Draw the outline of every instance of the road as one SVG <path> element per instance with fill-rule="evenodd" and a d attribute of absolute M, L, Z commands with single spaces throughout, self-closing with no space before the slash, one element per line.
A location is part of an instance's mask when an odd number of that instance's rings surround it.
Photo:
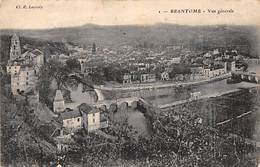
<path fill-rule="evenodd" d="M 231 77 L 231 73 L 228 73 L 226 74 L 212 78 L 207 79 L 198 81 L 187 82 L 175 83 L 177 82 L 171 83 L 165 83 L 159 82 L 155 83 L 139 84 L 134 84 L 129 86 L 115 85 L 117 86 L 100 85 L 102 86 L 95 85 L 94 87 L 95 89 L 106 90 L 114 91 L 119 90 L 133 90 L 150 89 L 165 88 L 169 87 L 180 86 L 185 86 L 192 85 L 201 84 L 214 81 L 217 80 L 225 79 Z"/>

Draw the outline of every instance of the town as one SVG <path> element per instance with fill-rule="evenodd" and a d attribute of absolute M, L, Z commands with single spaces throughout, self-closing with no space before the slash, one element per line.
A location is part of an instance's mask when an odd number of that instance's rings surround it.
<path fill-rule="evenodd" d="M 259 108 L 259 94 L 260 74 L 250 69 L 252 65 L 259 68 L 260 60 L 250 58 L 242 53 L 235 47 L 222 47 L 215 46 L 206 50 L 191 48 L 181 45 L 168 45 L 152 47 L 145 43 L 141 46 L 122 45 L 117 49 L 99 46 L 95 41 L 92 45 L 84 45 L 66 41 L 60 43 L 60 51 L 48 52 L 32 44 L 21 42 L 19 34 L 14 33 L 9 38 L 9 61 L 1 63 L 1 130 L 4 134 L 1 139 L 2 155 L 6 155 L 2 161 L 8 165 L 29 164 L 37 166 L 119 166 L 127 165 L 146 166 L 206 166 L 210 163 L 214 166 L 253 166 L 258 142 L 253 136 L 254 132 L 256 109 L 255 104 Z M 248 103 L 242 99 L 250 99 L 254 105 Z"/>

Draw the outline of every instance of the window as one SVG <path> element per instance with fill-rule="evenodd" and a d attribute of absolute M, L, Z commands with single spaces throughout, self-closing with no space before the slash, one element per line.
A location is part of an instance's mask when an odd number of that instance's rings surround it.
<path fill-rule="evenodd" d="M 26 82 L 26 85 L 28 85 L 28 82 Z"/>
<path fill-rule="evenodd" d="M 28 80 L 28 77 L 26 77 L 26 80 Z"/>
<path fill-rule="evenodd" d="M 27 75 L 29 75 L 29 72 L 27 72 Z"/>
<path fill-rule="evenodd" d="M 68 119 L 67 122 L 67 124 L 71 124 L 72 123 L 70 119 Z"/>
<path fill-rule="evenodd" d="M 95 123 L 95 119 L 93 117 L 93 123 Z"/>
<path fill-rule="evenodd" d="M 95 117 L 95 113 L 93 113 L 93 117 Z"/>
<path fill-rule="evenodd" d="M 16 84 L 19 85 L 19 83 Z"/>
<path fill-rule="evenodd" d="M 77 121 L 80 122 L 80 118 L 78 118 Z"/>

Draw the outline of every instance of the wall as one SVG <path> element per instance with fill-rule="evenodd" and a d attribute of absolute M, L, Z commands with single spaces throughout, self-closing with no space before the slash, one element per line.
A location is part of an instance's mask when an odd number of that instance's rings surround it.
<path fill-rule="evenodd" d="M 64 120 L 63 121 L 63 127 L 70 129 L 74 129 L 73 130 L 81 128 L 83 124 L 82 117 L 74 117 L 76 118 L 72 118 Z"/>
<path fill-rule="evenodd" d="M 19 65 L 10 65 L 12 66 L 8 66 L 6 67 L 7 73 L 8 73 L 12 75 L 14 75 L 18 73 L 19 73 L 20 69 L 21 66 Z"/>
<path fill-rule="evenodd" d="M 96 113 L 89 113 L 88 116 L 88 131 L 94 130 L 100 128 L 100 113 L 98 112 Z"/>
<path fill-rule="evenodd" d="M 13 94 L 17 94 L 17 89 L 19 89 L 21 91 L 28 91 L 26 90 L 35 88 L 37 79 L 36 75 L 34 70 L 30 68 L 24 68 L 20 70 L 21 71 L 16 74 L 18 75 L 11 75 L 11 89 L 13 93 Z"/>
<path fill-rule="evenodd" d="M 62 101 L 54 101 L 53 105 L 53 109 L 55 113 L 63 112 L 65 108 L 65 104 L 64 100 Z"/>

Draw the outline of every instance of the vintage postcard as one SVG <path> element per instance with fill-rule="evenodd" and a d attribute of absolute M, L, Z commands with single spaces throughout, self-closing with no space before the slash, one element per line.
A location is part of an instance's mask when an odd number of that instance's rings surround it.
<path fill-rule="evenodd" d="M 175 167 L 260 167 L 260 0 L 92 0 L 0 0 L 0 119 L 1 152 L 0 166 L 7 167 Z"/>

